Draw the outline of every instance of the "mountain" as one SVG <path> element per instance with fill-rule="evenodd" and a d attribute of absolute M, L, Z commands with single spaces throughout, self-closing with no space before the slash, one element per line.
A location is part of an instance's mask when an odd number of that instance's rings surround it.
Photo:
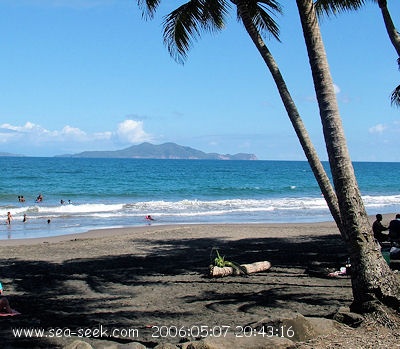
<path fill-rule="evenodd" d="M 4 152 L 0 152 L 0 157 L 23 157 L 24 155 L 10 153 Z"/>
<path fill-rule="evenodd" d="M 204 159 L 227 160 L 257 160 L 257 157 L 253 154 L 240 153 L 232 155 L 228 154 L 207 153 L 188 147 L 178 145 L 174 143 L 167 143 L 156 145 L 146 142 L 141 144 L 132 146 L 121 150 L 111 151 L 87 151 L 76 154 L 61 155 L 61 157 L 88 158 L 133 158 L 144 159 L 142 158 L 151 159 Z"/>

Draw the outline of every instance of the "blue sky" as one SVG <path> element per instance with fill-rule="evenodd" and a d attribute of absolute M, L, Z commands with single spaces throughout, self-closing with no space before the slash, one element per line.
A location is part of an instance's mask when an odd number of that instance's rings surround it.
<path fill-rule="evenodd" d="M 205 151 L 231 154 L 243 152 L 256 154 L 259 159 L 304 160 L 304 156 L 266 66 L 232 11 L 224 31 L 214 34 L 205 34 L 194 44 L 184 65 L 177 64 L 169 55 L 162 39 L 162 16 L 183 2 L 164 2 L 154 20 L 144 21 L 134 0 L 0 0 L 0 151 L 35 156 L 48 156 L 92 150 L 116 150 L 146 141 L 156 143 L 173 142 Z M 351 156 L 354 161 L 400 161 L 400 110 L 390 106 L 390 93 L 400 82 L 396 53 L 387 36 L 378 6 L 371 3 L 361 11 L 323 20 L 321 26 Z M 269 39 L 268 45 L 275 57 L 312 139 L 322 159 L 327 159 L 312 81 L 296 7 L 293 1 L 282 1 L 284 14 L 276 18 L 281 28 L 281 43 Z M 400 26 L 400 7 L 395 0 L 388 0 L 393 20 Z"/>

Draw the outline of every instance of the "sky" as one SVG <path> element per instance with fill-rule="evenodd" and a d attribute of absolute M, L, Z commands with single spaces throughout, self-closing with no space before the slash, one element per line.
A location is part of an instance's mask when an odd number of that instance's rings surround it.
<path fill-rule="evenodd" d="M 232 9 L 224 29 L 217 33 L 204 33 L 193 45 L 184 64 L 177 63 L 170 56 L 162 38 L 162 18 L 184 2 L 180 1 L 163 1 L 153 21 L 143 19 L 136 0 L 0 0 L 0 151 L 29 156 L 52 156 L 92 150 L 117 150 L 145 142 L 157 144 L 172 142 L 204 151 L 226 154 L 252 153 L 262 160 L 306 160 L 267 68 Z M 320 24 L 352 161 L 400 161 L 400 109 L 390 106 L 390 94 L 400 82 L 396 53 L 387 35 L 379 8 L 374 4 L 369 4 L 360 11 L 323 19 Z M 276 17 L 280 30 L 281 43 L 267 37 L 267 43 L 278 64 L 312 140 L 322 160 L 327 159 L 318 109 L 295 0 L 282 0 L 283 14 Z M 395 24 L 400 28 L 400 7 L 397 0 L 387 0 Z"/>

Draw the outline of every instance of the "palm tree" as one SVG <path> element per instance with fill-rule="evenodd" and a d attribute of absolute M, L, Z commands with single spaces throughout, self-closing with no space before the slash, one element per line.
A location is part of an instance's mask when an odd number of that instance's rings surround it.
<path fill-rule="evenodd" d="M 313 0 L 296 0 L 300 17 L 312 72 L 320 112 L 320 116 L 335 189 L 339 204 L 343 227 L 348 237 L 347 244 L 352 262 L 355 267 L 352 277 L 353 301 L 352 309 L 363 312 L 379 309 L 380 302 L 393 307 L 398 308 L 400 304 L 400 284 L 394 273 L 390 272 L 388 267 L 381 256 L 373 237 L 367 215 L 361 197 L 348 151 L 327 59 L 320 31 Z"/>
<path fill-rule="evenodd" d="M 353 286 L 354 308 L 363 311 L 375 301 L 379 300 L 391 305 L 399 306 L 400 287 L 381 255 L 379 250 L 373 239 L 367 215 L 364 208 L 348 152 L 325 53 L 312 0 L 297 0 L 312 69 L 319 105 L 331 170 L 336 192 L 335 194 L 325 173 L 315 169 L 320 163 L 303 125 L 276 63 L 262 38 L 260 32 L 267 30 L 278 38 L 277 26 L 269 14 L 272 11 L 281 11 L 276 0 L 230 0 L 237 8 L 238 17 L 243 23 L 248 33 L 268 67 L 277 86 L 283 102 L 322 191 L 337 225 L 348 247 L 354 267 Z M 226 15 L 230 8 L 227 0 L 190 0 L 166 16 L 164 24 L 164 41 L 171 55 L 177 60 L 183 62 L 192 41 L 198 37 L 202 31 L 218 30 L 223 28 Z M 152 17 L 160 1 L 156 0 L 139 0 L 138 4 Z"/>
<path fill-rule="evenodd" d="M 357 10 L 366 4 L 367 0 L 316 0 L 315 4 L 318 15 L 324 13 L 329 16 L 338 13 L 350 10 Z M 381 11 L 386 30 L 388 34 L 390 40 L 398 56 L 397 63 L 400 70 L 400 33 L 396 29 L 389 11 L 387 4 L 387 0 L 369 0 L 367 1 L 377 3 Z M 391 95 L 391 104 L 400 107 L 400 85 L 394 89 Z"/>
<path fill-rule="evenodd" d="M 259 32 L 271 33 L 279 41 L 279 28 L 269 13 L 280 13 L 281 9 L 276 0 L 265 0 L 263 1 L 231 1 L 237 5 L 238 20 L 242 20 L 251 38 L 271 73 L 279 92 L 285 108 L 308 161 L 333 218 L 338 228 L 342 233 L 342 226 L 337 199 L 333 188 L 305 127 L 277 64 Z M 187 53 L 193 40 L 197 39 L 202 30 L 207 31 L 220 30 L 224 28 L 226 14 L 230 9 L 229 1 L 219 0 L 190 0 L 173 11 L 165 17 L 164 26 L 164 41 L 171 56 L 178 62 L 183 63 L 187 57 Z M 143 13 L 152 18 L 160 2 L 159 0 L 139 0 L 138 4 L 143 9 Z"/>

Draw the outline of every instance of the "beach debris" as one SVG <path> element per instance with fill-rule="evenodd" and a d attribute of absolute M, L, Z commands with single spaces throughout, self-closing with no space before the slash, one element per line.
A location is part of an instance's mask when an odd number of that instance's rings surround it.
<path fill-rule="evenodd" d="M 235 262 L 229 261 L 225 259 L 225 256 L 221 256 L 217 248 L 212 250 L 216 252 L 216 256 L 214 259 L 214 264 L 210 265 L 210 269 L 209 274 L 212 277 L 222 277 L 230 275 L 246 275 L 259 272 L 268 270 L 271 266 L 271 263 L 268 261 L 264 261 L 256 262 L 249 264 L 239 264 Z"/>
<path fill-rule="evenodd" d="M 336 271 L 328 273 L 328 277 L 338 277 L 347 276 L 351 275 L 351 263 L 350 258 L 347 258 L 347 259 L 346 263 L 344 267 L 340 267 L 340 269 Z"/>
<path fill-rule="evenodd" d="M 349 276 L 349 274 L 346 267 L 341 267 L 340 270 L 335 271 L 328 274 L 329 277 L 336 277 Z"/>
<path fill-rule="evenodd" d="M 225 257 L 220 255 L 218 249 L 213 248 L 212 252 L 214 251 L 216 252 L 216 256 L 214 259 L 214 266 L 221 268 L 227 268 L 225 267 L 232 268 L 239 274 L 241 273 L 243 274 L 247 274 L 246 272 L 238 263 L 231 261 L 226 260 Z"/>
<path fill-rule="evenodd" d="M 258 272 L 265 271 L 271 268 L 271 263 L 268 261 L 258 261 L 260 262 L 256 262 L 248 264 L 242 264 L 241 267 L 242 267 L 246 270 L 247 274 L 257 273 Z"/>
<path fill-rule="evenodd" d="M 210 277 L 222 277 L 232 275 L 246 275 L 255 273 L 265 271 L 271 268 L 271 263 L 268 261 L 260 261 L 248 264 L 243 264 L 239 265 L 240 269 L 228 266 L 224 267 L 220 267 L 213 265 L 210 266 Z"/>

